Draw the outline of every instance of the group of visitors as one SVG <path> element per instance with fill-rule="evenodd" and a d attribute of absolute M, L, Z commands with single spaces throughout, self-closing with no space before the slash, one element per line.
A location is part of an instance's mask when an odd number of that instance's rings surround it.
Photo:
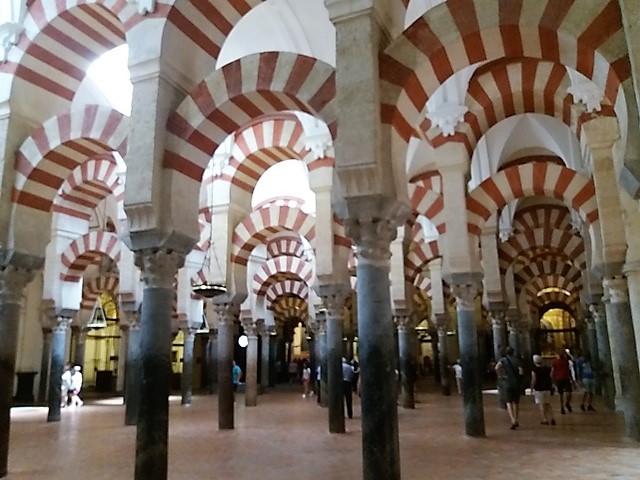
<path fill-rule="evenodd" d="M 580 406 L 582 411 L 596 411 L 592 404 L 595 391 L 595 370 L 588 354 L 580 357 L 575 362 L 568 348 L 559 351 L 549 366 L 545 365 L 541 356 L 536 354 L 532 358 L 533 362 L 530 387 L 533 394 L 535 404 L 539 406 L 542 425 L 556 425 L 551 404 L 551 396 L 557 391 L 560 402 L 560 411 L 562 415 L 573 412 L 571 403 L 573 391 L 582 388 L 583 392 L 582 402 Z M 514 355 L 513 347 L 507 347 L 495 368 L 497 374 L 499 389 L 505 403 L 511 423 L 510 429 L 515 430 L 520 426 L 518 421 L 519 413 L 519 402 L 522 391 L 523 369 L 519 360 Z"/>
<path fill-rule="evenodd" d="M 83 378 L 81 371 L 81 367 L 77 365 L 67 364 L 61 377 L 61 407 L 73 407 L 82 406 L 84 402 L 82 400 L 79 395 L 82 388 Z"/>

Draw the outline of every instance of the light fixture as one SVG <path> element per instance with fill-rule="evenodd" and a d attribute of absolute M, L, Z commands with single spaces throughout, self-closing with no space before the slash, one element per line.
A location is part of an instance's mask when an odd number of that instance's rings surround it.
<path fill-rule="evenodd" d="M 205 280 L 206 281 L 192 285 L 192 292 L 205 298 L 213 298 L 227 293 L 227 289 L 225 285 L 221 283 L 215 283 Z M 218 268 L 218 272 L 222 272 L 219 260 L 213 242 L 213 218 L 211 215 L 211 221 L 209 227 L 209 239 L 208 246 L 203 259 L 201 270 L 204 270 L 205 265 L 208 265 L 208 273 L 211 274 L 211 256 L 210 252 L 212 251 L 216 264 Z M 215 178 L 212 177 L 212 181 L 210 187 L 210 197 L 207 207 L 211 210 L 213 203 L 213 186 Z"/>
<path fill-rule="evenodd" d="M 238 339 L 238 345 L 242 348 L 246 348 L 248 345 L 248 337 L 245 335 L 241 335 Z"/>

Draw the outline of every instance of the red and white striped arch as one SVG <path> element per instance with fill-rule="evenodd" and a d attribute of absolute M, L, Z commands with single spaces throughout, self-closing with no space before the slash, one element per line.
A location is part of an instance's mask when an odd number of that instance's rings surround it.
<path fill-rule="evenodd" d="M 558 2 L 554 0 L 524 0 L 516 2 L 496 2 L 492 0 L 467 0 L 462 9 L 460 2 L 446 2 L 430 10 L 403 33 L 380 57 L 380 73 L 383 84 L 383 121 L 391 125 L 405 143 L 414 135 L 427 101 L 440 86 L 455 73 L 469 65 L 504 58 L 515 59 L 527 57 L 563 64 L 579 72 L 603 88 L 608 99 L 614 104 L 620 84 L 629 78 L 630 70 L 619 6 L 615 0 L 596 2 Z"/>
<path fill-rule="evenodd" d="M 298 280 L 303 282 L 308 286 L 312 283 L 314 274 L 313 268 L 311 264 L 297 257 L 284 256 L 267 260 L 267 262 L 255 273 L 252 284 L 252 292 L 259 296 L 264 295 L 270 286 L 283 280 L 288 279 Z"/>
<path fill-rule="evenodd" d="M 68 101 L 73 99 L 83 79 L 90 64 L 100 56 L 125 42 L 125 23 L 131 21 L 137 11 L 123 0 L 81 0 L 47 1 L 29 1 L 28 11 L 24 22 L 25 32 L 15 49 L 11 50 L 8 62 L 0 66 L 0 72 L 15 72 L 16 78 L 44 91 L 49 95 Z"/>
<path fill-rule="evenodd" d="M 278 297 L 287 295 L 290 296 L 297 296 L 306 301 L 308 301 L 309 295 L 309 289 L 306 283 L 298 280 L 285 280 L 283 281 L 276 282 L 270 285 L 265 294 L 265 298 L 268 304 L 275 302 Z"/>
<path fill-rule="evenodd" d="M 524 59 L 500 59 L 482 66 L 474 74 L 469 83 L 465 103 L 469 110 L 465 115 L 464 120 L 458 127 L 456 137 L 466 145 L 470 156 L 484 134 L 492 127 L 504 119 L 513 116 L 528 113 L 538 113 L 556 118 L 575 131 L 576 126 L 572 122 L 571 107 L 574 103 L 572 98 L 566 91 L 572 85 L 566 68 L 559 64 L 526 58 Z M 435 148 L 452 139 L 439 132 L 429 141 Z M 427 129 L 431 127 L 431 122 L 426 118 L 420 128 Z"/>
<path fill-rule="evenodd" d="M 521 253 L 538 248 L 545 248 L 563 253 L 579 265 L 580 268 L 586 268 L 585 249 L 583 238 L 569 230 L 561 230 L 548 227 L 546 228 L 537 228 L 511 236 L 508 241 L 499 244 L 498 252 L 500 268 L 503 275 Z"/>
<path fill-rule="evenodd" d="M 467 211 L 469 232 L 475 235 L 479 235 L 484 224 L 492 214 L 498 211 L 512 200 L 529 196 L 546 196 L 562 200 L 565 204 L 578 212 L 585 223 L 590 224 L 597 220 L 598 216 L 594 182 L 583 175 L 565 167 L 545 162 L 535 162 L 510 167 L 498 172 L 483 182 L 467 196 Z"/>
<path fill-rule="evenodd" d="M 115 234 L 109 232 L 99 231 L 93 231 L 73 241 L 62 254 L 61 259 L 63 269 L 59 276 L 61 280 L 69 282 L 79 282 L 82 278 L 83 273 L 89 265 L 98 263 L 102 254 L 112 259 L 115 263 L 119 263 L 121 252 L 121 242 Z"/>
<path fill-rule="evenodd" d="M 550 228 L 558 230 L 568 230 L 572 229 L 570 212 L 566 206 L 546 204 L 544 205 L 536 205 L 523 208 L 519 208 L 514 216 L 512 223 L 513 230 L 517 232 L 524 232 L 531 229 L 544 228 Z"/>
<path fill-rule="evenodd" d="M 274 312 L 274 315 L 277 320 L 285 321 L 292 318 L 296 318 L 306 322 L 308 315 L 308 304 L 306 300 L 296 296 L 280 296 L 268 308 Z"/>
<path fill-rule="evenodd" d="M 91 217 L 93 211 L 100 202 L 109 195 L 113 194 L 117 202 L 122 202 L 124 197 L 124 188 L 117 173 L 117 165 L 112 155 L 101 159 L 88 161 L 75 168 L 59 189 L 59 193 L 54 200 L 53 207 L 54 212 L 62 213 L 88 221 Z"/>
<path fill-rule="evenodd" d="M 272 258 L 282 256 L 292 256 L 302 258 L 304 254 L 304 246 L 299 236 L 293 236 L 288 235 L 282 236 L 269 240 L 267 244 L 267 254 L 269 258 Z"/>
<path fill-rule="evenodd" d="M 287 231 L 295 232 L 305 237 L 309 243 L 313 245 L 315 234 L 315 218 L 298 209 L 276 206 L 272 206 L 254 211 L 235 228 L 232 239 L 232 254 L 231 261 L 236 264 L 246 266 L 251 252 L 257 245 L 265 243 L 272 234 Z"/>
<path fill-rule="evenodd" d="M 431 298 L 431 279 L 419 272 L 415 277 L 413 284 L 419 292 L 423 292 L 426 297 Z"/>
<path fill-rule="evenodd" d="M 441 256 L 437 240 L 427 242 L 422 242 L 418 244 L 412 243 L 411 247 L 405 259 L 405 277 L 406 281 L 415 285 L 416 278 L 422 271 L 424 266 L 432 260 Z"/>
<path fill-rule="evenodd" d="M 169 138 L 163 166 L 200 183 L 203 172 L 215 150 L 227 136 L 262 116 L 289 110 L 302 111 L 318 117 L 325 121 L 334 135 L 336 119 L 333 104 L 335 93 L 335 79 L 334 68 L 316 59 L 288 52 L 268 52 L 246 56 L 214 72 L 196 87 L 168 120 Z"/>
<path fill-rule="evenodd" d="M 547 282 L 546 287 L 560 286 L 556 283 L 561 278 L 573 285 L 581 285 L 581 270 L 566 261 L 560 260 L 544 260 L 526 265 L 514 272 L 514 280 L 517 286 L 525 285 L 537 278 L 544 278 Z M 570 288 L 562 287 L 570 290 Z M 569 286 L 569 283 L 564 284 Z"/>
<path fill-rule="evenodd" d="M 69 112 L 48 120 L 28 138 L 24 141 L 16 154 L 16 177 L 13 195 L 13 202 L 44 211 L 50 211 L 57 192 L 72 171 L 89 159 L 102 159 L 116 151 L 122 155 L 126 155 L 126 149 L 128 130 L 128 119 L 118 112 L 110 108 L 94 105 L 90 105 L 81 110 Z"/>
<path fill-rule="evenodd" d="M 444 217 L 444 199 L 442 195 L 433 190 L 428 186 L 412 182 L 413 183 L 409 183 L 408 190 L 412 207 L 415 212 L 428 218 L 434 225 L 440 234 L 445 233 L 446 229 L 446 225 Z"/>
<path fill-rule="evenodd" d="M 119 278 L 116 276 L 99 276 L 83 283 L 82 298 L 80 308 L 83 310 L 92 310 L 99 296 L 104 292 L 117 293 L 119 286 Z"/>
<path fill-rule="evenodd" d="M 334 214 L 333 217 L 333 238 L 334 246 L 343 249 L 347 249 L 351 252 L 352 245 L 353 243 L 351 239 L 347 237 L 345 227 L 343 221 Z"/>

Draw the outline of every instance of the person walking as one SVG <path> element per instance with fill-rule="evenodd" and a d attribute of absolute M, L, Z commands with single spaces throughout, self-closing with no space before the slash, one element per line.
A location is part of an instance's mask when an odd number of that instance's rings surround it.
<path fill-rule="evenodd" d="M 534 401 L 539 407 L 542 419 L 540 424 L 547 425 L 556 425 L 556 423 L 550 403 L 550 398 L 552 390 L 551 368 L 543 365 L 542 357 L 536 354 L 532 356 L 533 364 L 531 375 L 531 390 L 533 391 Z"/>
<path fill-rule="evenodd" d="M 304 362 L 302 369 L 302 390 L 303 388 L 302 398 L 306 398 L 310 395 L 310 391 L 309 386 L 311 378 L 311 369 L 308 363 Z"/>
<path fill-rule="evenodd" d="M 354 369 L 353 367 L 344 356 L 342 359 L 342 368 L 343 388 L 343 392 L 346 405 L 347 413 L 348 418 L 353 419 L 352 397 L 353 387 L 352 385 L 354 376 Z"/>
<path fill-rule="evenodd" d="M 70 390 L 71 392 L 71 379 L 73 368 L 72 363 L 66 363 L 64 371 L 61 377 L 61 407 L 66 407 L 70 405 L 71 399 Z"/>
<path fill-rule="evenodd" d="M 462 395 L 463 375 L 463 370 L 462 368 L 460 359 L 459 359 L 452 365 L 452 369 L 453 369 L 456 382 L 458 394 Z"/>
<path fill-rule="evenodd" d="M 77 365 L 73 367 L 71 374 L 70 381 L 69 393 L 70 401 L 69 403 L 71 407 L 82 406 L 83 402 L 79 395 L 83 385 L 83 377 L 81 371 L 81 367 Z"/>
<path fill-rule="evenodd" d="M 495 369 L 500 387 L 503 391 L 508 414 L 511 421 L 511 430 L 515 430 L 520 426 L 518 421 L 519 415 L 519 404 L 521 392 L 520 377 L 524 373 L 518 360 L 514 355 L 514 349 L 510 346 L 504 350 L 501 358 L 496 364 Z"/>
<path fill-rule="evenodd" d="M 237 391 L 240 384 L 240 380 L 242 373 L 242 372 L 241 368 L 237 365 L 235 361 L 233 361 L 232 372 L 232 379 L 234 392 L 236 392 Z"/>
<path fill-rule="evenodd" d="M 572 395 L 572 384 L 571 367 L 567 352 L 564 350 L 560 350 L 553 361 L 551 368 L 551 376 L 559 395 L 561 408 L 561 414 L 565 415 L 565 410 L 571 413 L 572 411 L 571 403 Z"/>
<path fill-rule="evenodd" d="M 581 405 L 581 411 L 595 411 L 595 409 L 592 405 L 595 389 L 595 375 L 589 354 L 585 354 L 577 359 L 576 364 L 579 381 L 584 391 Z"/>

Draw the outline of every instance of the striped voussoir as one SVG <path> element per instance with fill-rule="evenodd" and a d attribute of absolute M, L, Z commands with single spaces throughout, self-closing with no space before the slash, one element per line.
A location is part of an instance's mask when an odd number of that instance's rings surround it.
<path fill-rule="evenodd" d="M 297 296 L 308 302 L 309 297 L 309 287 L 304 281 L 288 279 L 286 280 L 275 282 L 270 285 L 266 291 L 265 298 L 267 305 L 273 304 L 279 296 Z"/>
<path fill-rule="evenodd" d="M 568 262 L 566 256 L 551 258 L 545 255 L 544 259 L 536 258 L 531 259 L 531 262 L 524 265 L 520 265 L 514 268 L 514 280 L 519 284 L 523 285 L 535 278 L 541 278 L 547 276 L 553 276 L 553 280 L 557 278 L 564 278 L 568 281 L 577 285 L 581 285 L 581 271 L 575 266 Z"/>
<path fill-rule="evenodd" d="M 204 170 L 215 150 L 227 136 L 262 116 L 290 110 L 306 112 L 323 120 L 335 131 L 335 113 L 333 105 L 335 94 L 335 75 L 334 68 L 318 60 L 301 55 L 284 52 L 268 52 L 246 56 L 213 72 L 209 77 L 198 85 L 169 118 L 167 146 L 163 167 L 180 173 L 190 179 L 200 182 Z"/>
<path fill-rule="evenodd" d="M 63 268 L 60 274 L 60 279 L 68 282 L 77 282 L 81 281 L 83 273 L 89 265 L 99 263 L 101 256 L 105 255 L 112 259 L 117 264 L 120 259 L 122 245 L 117 235 L 109 232 L 101 231 L 95 231 L 84 235 L 76 239 L 66 248 L 61 257 L 61 260 Z"/>
<path fill-rule="evenodd" d="M 441 256 L 437 240 L 433 240 L 428 242 L 412 242 L 408 253 L 405 258 L 404 264 L 405 278 L 407 282 L 414 284 L 417 277 L 426 265 L 431 261 Z"/>
<path fill-rule="evenodd" d="M 274 316 L 277 320 L 284 321 L 291 319 L 297 319 L 301 321 L 306 321 L 308 316 L 308 304 L 306 300 L 296 296 L 281 296 L 276 299 L 268 308 L 273 311 Z"/>
<path fill-rule="evenodd" d="M 492 214 L 496 212 L 513 200 L 530 196 L 546 196 L 559 199 L 579 213 L 584 222 L 588 225 L 596 221 L 598 217 L 598 213 L 595 194 L 595 186 L 592 180 L 573 170 L 557 165 L 544 162 L 534 162 L 507 168 L 484 181 L 473 190 L 467 197 L 466 203 L 467 207 L 468 229 L 471 234 L 480 235 L 482 227 Z"/>
<path fill-rule="evenodd" d="M 413 211 L 417 214 L 425 216 L 432 223 L 439 233 L 445 233 L 446 229 L 446 225 L 444 215 L 444 199 L 442 194 L 432 188 L 434 183 L 431 178 L 419 181 L 409 183 L 408 190 Z M 440 175 L 436 178 L 440 179 Z"/>
<path fill-rule="evenodd" d="M 308 242 L 313 246 L 315 237 L 315 217 L 305 214 L 301 209 L 273 205 L 267 208 L 262 208 L 253 212 L 240 223 L 234 230 L 232 241 L 232 262 L 241 265 L 247 265 L 250 253 L 258 245 L 264 243 L 272 234 L 287 231 L 295 232 L 305 237 Z"/>
<path fill-rule="evenodd" d="M 285 235 L 287 236 L 279 236 L 268 241 L 267 246 L 267 254 L 269 258 L 273 258 L 281 256 L 292 256 L 302 258 L 304 254 L 304 246 L 299 236 Z"/>
<path fill-rule="evenodd" d="M 112 152 L 116 151 L 122 155 L 126 155 L 128 128 L 128 119 L 118 112 L 110 108 L 94 105 L 90 105 L 80 110 L 69 112 L 48 120 L 23 142 L 16 154 L 16 176 L 13 193 L 13 201 L 20 204 L 43 211 L 50 211 L 58 190 L 67 179 L 71 183 L 78 183 L 72 178 L 77 176 L 75 170 L 89 160 L 108 160 Z M 80 176 L 91 173 L 91 169 L 78 172 Z M 78 204 L 79 210 L 83 206 Z"/>
<path fill-rule="evenodd" d="M 83 283 L 82 298 L 80 308 L 83 310 L 89 310 L 93 309 L 98 298 L 103 292 L 108 292 L 115 296 L 118 291 L 119 285 L 119 277 L 114 275 L 115 276 L 101 276 L 93 278 L 89 280 L 84 280 Z"/>
<path fill-rule="evenodd" d="M 314 274 L 314 270 L 311 263 L 297 257 L 287 256 L 279 257 L 268 259 L 262 267 L 258 269 L 254 276 L 252 283 L 252 292 L 259 296 L 264 295 L 271 284 L 279 282 L 287 279 L 303 281 L 308 286 L 312 284 Z"/>
<path fill-rule="evenodd" d="M 380 74 L 382 85 L 382 116 L 384 123 L 392 125 L 396 134 L 405 142 L 415 135 L 426 103 L 438 88 L 456 72 L 470 65 L 502 59 L 530 58 L 564 65 L 579 72 L 600 86 L 609 100 L 614 102 L 621 84 L 629 78 L 630 70 L 621 17 L 617 2 L 613 0 L 598 2 L 558 2 L 554 0 L 524 0 L 516 2 L 496 2 L 492 0 L 469 0 L 462 9 L 457 2 L 446 2 L 434 7 L 417 20 L 380 55 Z"/>

